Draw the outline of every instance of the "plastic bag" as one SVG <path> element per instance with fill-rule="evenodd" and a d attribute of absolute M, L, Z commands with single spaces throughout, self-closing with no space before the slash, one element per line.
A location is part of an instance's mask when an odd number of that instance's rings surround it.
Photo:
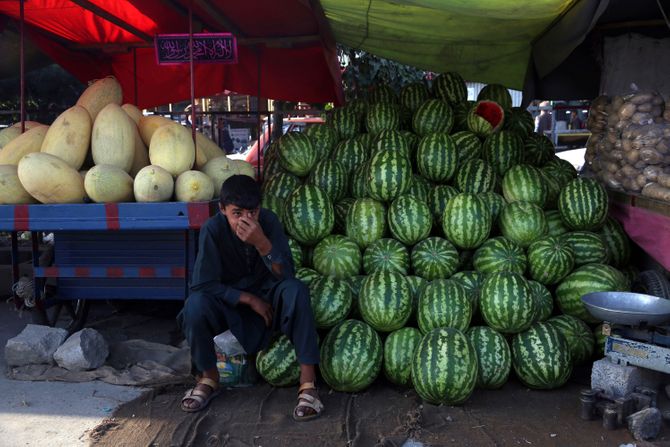
<path fill-rule="evenodd" d="M 229 330 L 214 337 L 215 349 L 217 360 L 217 368 L 220 376 L 219 383 L 224 386 L 231 387 L 245 387 L 254 385 L 258 378 L 255 365 L 255 356 L 247 355 L 245 351 L 239 342 Z"/>

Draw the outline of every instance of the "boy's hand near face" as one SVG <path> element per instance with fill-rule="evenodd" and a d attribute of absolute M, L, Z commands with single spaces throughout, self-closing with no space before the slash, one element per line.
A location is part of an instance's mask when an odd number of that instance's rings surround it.
<path fill-rule="evenodd" d="M 236 229 L 236 233 L 237 237 L 244 242 L 254 246 L 257 249 L 261 256 L 267 255 L 271 249 L 271 243 L 265 235 L 261 227 L 256 218 L 254 218 L 247 216 L 243 216 L 239 218 Z"/>

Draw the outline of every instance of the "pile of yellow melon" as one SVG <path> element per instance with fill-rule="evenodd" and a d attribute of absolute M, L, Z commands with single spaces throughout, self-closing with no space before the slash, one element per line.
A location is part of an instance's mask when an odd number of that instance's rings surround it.
<path fill-rule="evenodd" d="M 229 159 L 216 143 L 197 131 L 195 144 L 190 129 L 167 118 L 156 115 L 144 116 L 136 106 L 122 103 L 122 87 L 113 76 L 90 83 L 75 105 L 64 112 L 49 126 L 30 121 L 25 122 L 25 132 L 21 133 L 20 123 L 0 131 L 0 204 L 50 203 L 119 202 L 206 201 L 218 196 L 222 182 L 233 174 L 254 175 L 254 167 L 245 161 Z"/>

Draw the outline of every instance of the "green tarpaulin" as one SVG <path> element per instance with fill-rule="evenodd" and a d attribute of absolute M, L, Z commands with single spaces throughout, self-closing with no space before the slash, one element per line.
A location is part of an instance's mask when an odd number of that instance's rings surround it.
<path fill-rule="evenodd" d="M 510 88 L 523 89 L 534 43 L 563 18 L 566 12 L 571 10 L 577 0 L 367 0 L 320 0 L 337 41 L 351 47 L 360 49 L 409 65 L 436 72 L 457 71 L 467 80 L 488 83 L 501 83 Z M 580 41 L 576 40 L 563 47 L 563 53 L 571 51 Z"/>

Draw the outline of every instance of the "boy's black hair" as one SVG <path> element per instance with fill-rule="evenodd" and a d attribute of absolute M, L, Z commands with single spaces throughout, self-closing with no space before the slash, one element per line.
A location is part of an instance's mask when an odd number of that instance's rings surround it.
<path fill-rule="evenodd" d="M 220 193 L 220 197 L 219 201 L 222 206 L 233 205 L 243 209 L 255 209 L 260 205 L 261 199 L 261 192 L 258 183 L 253 179 L 246 175 L 233 175 L 223 182 Z"/>

